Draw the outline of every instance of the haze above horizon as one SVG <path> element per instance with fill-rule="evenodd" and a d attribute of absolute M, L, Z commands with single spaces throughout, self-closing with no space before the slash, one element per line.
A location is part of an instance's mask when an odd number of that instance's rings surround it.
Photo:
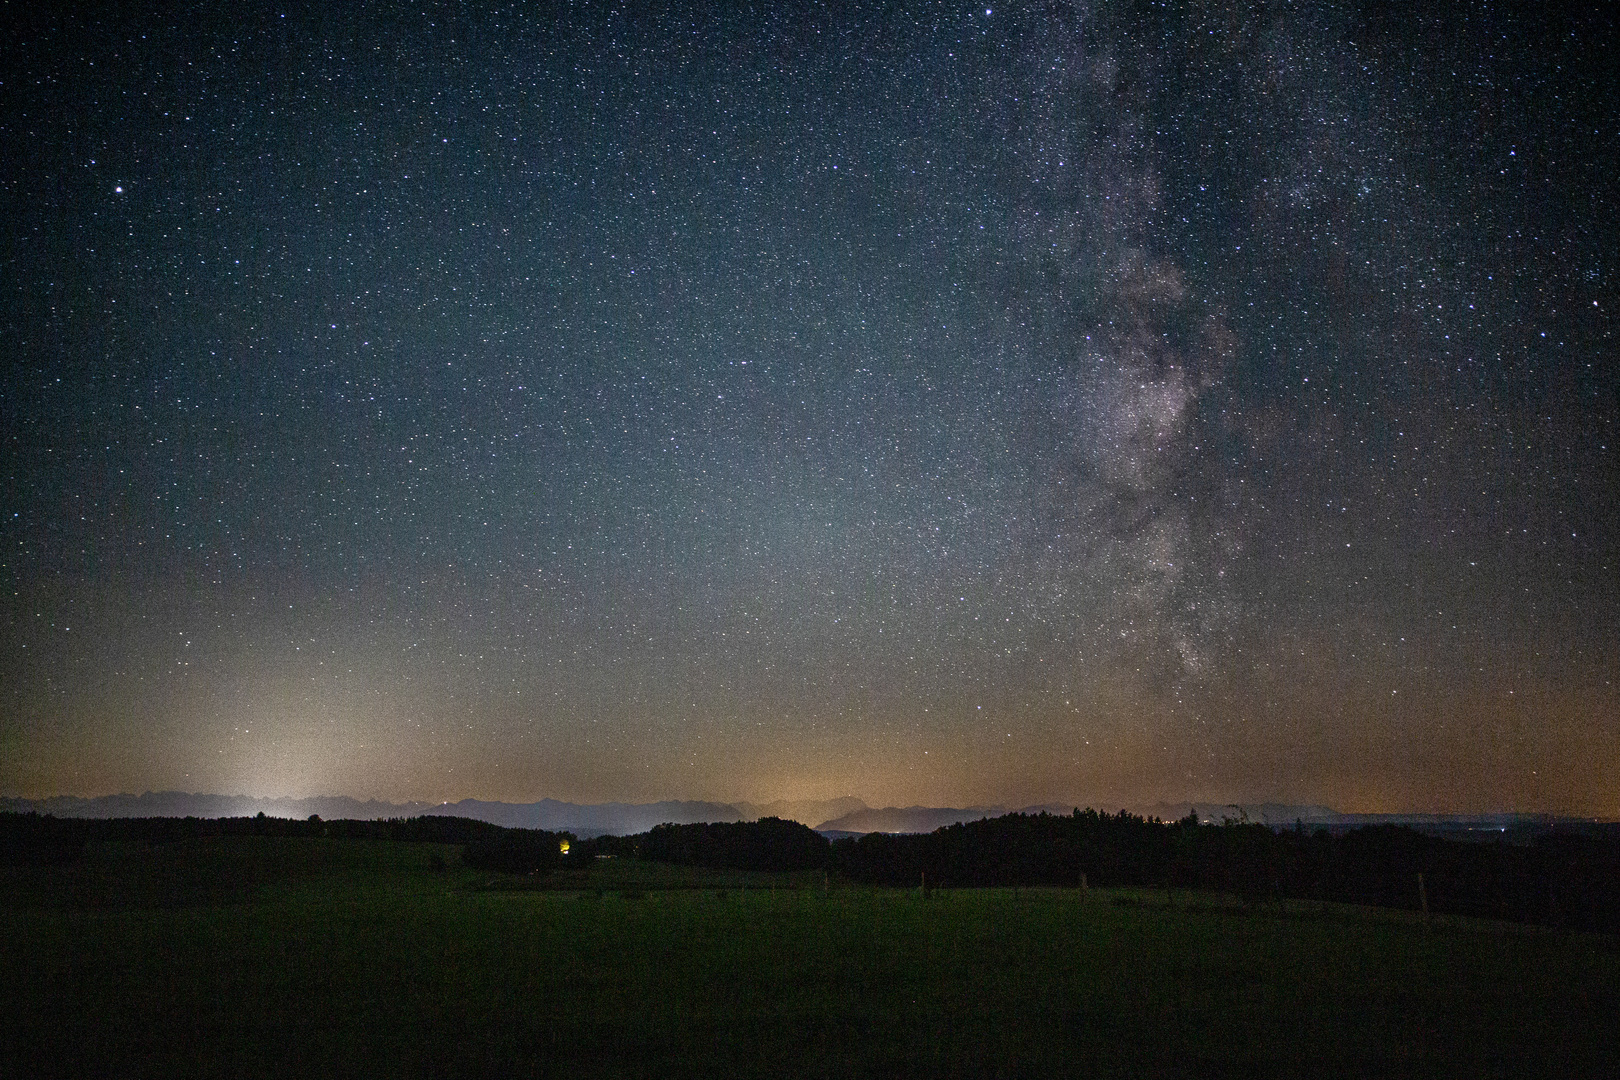
<path fill-rule="evenodd" d="M 1286 15 L 1104 1 L 1084 6 L 675 5 L 632 15 L 593 6 L 541 19 L 486 6 L 416 11 L 197 5 L 154 12 L 34 6 L 3 40 L 0 326 L 0 792 L 234 791 L 385 799 L 616 802 L 747 794 L 756 802 L 856 790 L 883 806 L 1289 802 L 1392 812 L 1511 810 L 1620 817 L 1620 372 L 1614 334 L 1620 190 L 1615 13 L 1462 4 L 1439 13 L 1347 5 Z"/>

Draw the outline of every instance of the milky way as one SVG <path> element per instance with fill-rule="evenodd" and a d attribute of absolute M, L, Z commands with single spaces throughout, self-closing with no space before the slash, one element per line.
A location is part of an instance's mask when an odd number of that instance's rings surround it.
<path fill-rule="evenodd" d="M 1620 814 L 1614 285 L 1620 132 L 1604 58 L 1617 43 L 1613 17 L 1462 4 L 1440 16 L 1354 3 L 1309 9 L 1101 3 L 914 7 L 775 5 L 745 13 L 575 4 L 553 20 L 482 8 L 27 15 L 3 49 L 4 490 L 0 793 L 30 795 L 167 789 L 422 799 L 863 798 L 929 804 L 1274 799 L 1357 810 L 1524 809 Z"/>

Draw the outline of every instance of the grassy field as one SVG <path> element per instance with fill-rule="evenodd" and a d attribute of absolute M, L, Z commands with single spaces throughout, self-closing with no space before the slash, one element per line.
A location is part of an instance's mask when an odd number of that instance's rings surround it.
<path fill-rule="evenodd" d="M 1248 909 L 1209 895 L 1032 890 L 908 892 L 822 886 L 821 874 L 777 878 L 601 860 L 586 874 L 560 873 L 540 883 L 474 873 L 455 865 L 455 850 L 419 844 L 240 837 L 155 846 L 100 844 L 77 866 L 0 871 L 0 1076 L 735 1076 L 1620 1076 L 1620 950 L 1612 938 L 1566 936 L 1483 923 L 1420 924 L 1406 915 L 1310 905 Z"/>

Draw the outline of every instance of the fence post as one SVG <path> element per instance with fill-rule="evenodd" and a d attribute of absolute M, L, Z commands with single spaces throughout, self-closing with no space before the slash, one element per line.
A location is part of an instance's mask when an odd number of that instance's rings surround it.
<path fill-rule="evenodd" d="M 1418 872 L 1417 876 L 1422 914 L 1423 925 L 1426 931 L 1429 926 L 1429 907 L 1427 899 L 1426 888 L 1422 872 Z"/>

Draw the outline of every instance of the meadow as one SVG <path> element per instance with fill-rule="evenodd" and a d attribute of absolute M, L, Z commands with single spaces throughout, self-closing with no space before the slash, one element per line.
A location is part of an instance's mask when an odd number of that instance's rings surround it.
<path fill-rule="evenodd" d="M 778 875 L 684 868 L 617 858 L 530 878 L 467 869 L 453 845 L 297 837 L 239 836 L 96 844 L 74 865 L 0 868 L 0 1076 L 717 1076 L 1470 1076 L 1620 1075 L 1620 945 L 1611 937 L 1309 902 L 1247 903 L 1209 893 L 1086 889 L 887 889 L 850 885 L 812 871 Z"/>

